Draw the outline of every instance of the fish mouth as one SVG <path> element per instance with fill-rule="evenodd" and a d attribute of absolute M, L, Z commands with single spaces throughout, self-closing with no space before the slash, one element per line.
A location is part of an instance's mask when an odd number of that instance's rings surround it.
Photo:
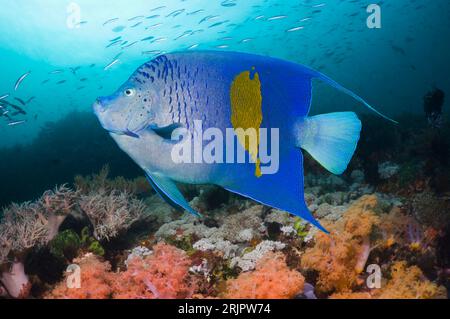
<path fill-rule="evenodd" d="M 114 130 L 109 130 L 107 131 L 111 134 L 122 136 L 127 136 L 133 138 L 140 139 L 140 136 L 135 132 L 133 132 L 129 130 L 120 131 Z"/>

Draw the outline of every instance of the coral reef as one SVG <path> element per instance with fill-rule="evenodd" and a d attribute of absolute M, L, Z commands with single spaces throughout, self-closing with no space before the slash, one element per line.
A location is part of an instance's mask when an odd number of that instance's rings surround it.
<path fill-rule="evenodd" d="M 304 282 L 303 276 L 297 271 L 289 269 L 286 264 L 284 255 L 280 253 L 267 253 L 264 257 L 257 262 L 255 271 L 249 272 L 245 272 L 241 274 L 235 279 L 227 280 L 226 287 L 226 291 L 223 296 L 224 298 L 235 299 L 287 299 L 292 298 L 303 292 Z"/>
<path fill-rule="evenodd" d="M 432 185 L 432 179 L 425 179 L 422 171 L 427 165 L 415 162 L 403 165 L 400 159 L 383 154 L 369 155 L 377 163 L 371 172 L 356 159 L 348 174 L 337 177 L 326 174 L 316 166 L 310 166 L 311 173 L 305 176 L 305 200 L 310 210 L 331 233 L 325 234 L 298 218 L 280 210 L 269 208 L 211 186 L 181 186 L 190 204 L 202 212 L 202 218 L 180 213 L 169 206 L 146 186 L 143 179 L 110 178 L 106 166 L 98 174 L 75 178 L 76 192 L 65 186 L 46 193 L 34 202 L 11 205 L 4 210 L 4 217 L 0 222 L 0 297 L 73 298 L 99 299 L 126 298 L 332 298 L 339 299 L 444 298 L 448 295 L 443 285 L 450 286 L 450 258 L 448 252 L 449 223 L 448 194 L 436 192 Z M 381 288 L 368 287 L 368 265 L 379 267 Z M 73 273 L 69 272 L 64 275 L 63 270 L 76 264 L 81 271 L 81 288 L 69 288 Z"/>
<path fill-rule="evenodd" d="M 3 211 L 3 217 L 0 224 L 0 283 L 12 298 L 23 298 L 28 296 L 31 284 L 28 276 L 25 272 L 25 263 L 30 253 L 38 250 L 49 245 L 50 252 L 56 258 L 69 260 L 75 257 L 80 248 L 101 255 L 105 254 L 103 248 L 98 242 L 87 235 L 88 227 L 81 238 L 70 229 L 58 235 L 59 229 L 68 216 L 77 217 L 87 215 L 97 237 L 102 240 L 108 240 L 117 236 L 130 227 L 132 223 L 144 217 L 146 206 L 140 201 L 125 193 L 116 192 L 81 195 L 79 191 L 73 191 L 65 186 L 61 186 L 52 191 L 47 191 L 37 201 L 20 204 L 12 204 Z"/>
<path fill-rule="evenodd" d="M 132 180 L 128 180 L 121 176 L 116 177 L 112 179 L 109 178 L 110 173 L 110 169 L 108 165 L 105 165 L 98 174 L 94 174 L 89 176 L 84 176 L 78 175 L 75 177 L 74 184 L 77 190 L 78 190 L 84 194 L 87 194 L 101 190 L 107 192 L 120 191 L 129 194 L 136 195 L 151 194 L 152 189 L 148 181 L 144 176 L 138 177 Z"/>
<path fill-rule="evenodd" d="M 252 251 L 245 254 L 241 257 L 236 257 L 231 260 L 231 268 L 236 266 L 240 268 L 243 272 L 249 271 L 254 269 L 259 261 L 269 252 L 278 251 L 283 249 L 287 246 L 280 242 L 267 241 L 263 241 L 256 246 Z"/>
<path fill-rule="evenodd" d="M 68 272 L 65 279 L 60 283 L 50 292 L 44 298 L 53 299 L 107 299 L 112 297 L 113 292 L 111 287 L 114 280 L 114 275 L 111 271 L 110 273 L 111 267 L 109 263 L 100 261 L 94 254 L 88 254 L 74 261 L 75 264 L 79 266 L 80 281 L 78 286 L 74 286 L 68 285 L 68 280 L 72 273 L 73 272 Z"/>
<path fill-rule="evenodd" d="M 408 267 L 404 261 L 402 262 L 397 262 L 392 265 L 390 271 L 390 279 L 381 286 L 383 287 L 372 292 L 347 292 L 334 294 L 329 298 L 336 299 L 447 299 L 447 293 L 444 287 L 436 285 L 425 278 L 421 270 L 416 266 Z"/>
<path fill-rule="evenodd" d="M 53 299 L 161 299 L 188 298 L 192 297 L 196 289 L 196 279 L 189 272 L 191 262 L 186 253 L 172 246 L 165 244 L 158 244 L 153 247 L 152 253 L 142 257 L 134 255 L 128 262 L 127 270 L 122 272 L 112 272 L 110 263 L 101 261 L 97 256 L 90 253 L 73 262 L 80 267 L 81 278 L 79 287 L 71 287 L 66 284 L 71 273 L 67 274 L 65 279 L 46 295 L 46 298 Z"/>
<path fill-rule="evenodd" d="M 374 293 L 375 298 L 384 299 L 424 299 L 443 298 L 447 298 L 447 294 L 444 288 L 432 283 L 425 278 L 421 270 L 416 266 L 408 267 L 405 261 L 397 262 L 392 265 L 390 270 L 391 278 L 382 289 Z"/>
<path fill-rule="evenodd" d="M 364 196 L 350 207 L 343 216 L 341 220 L 334 224 L 325 224 L 331 232 L 331 236 L 320 232 L 316 236 L 314 246 L 306 250 L 301 258 L 301 266 L 306 270 L 310 269 L 319 273 L 317 284 L 317 288 L 320 293 L 341 292 L 350 291 L 357 283 L 358 276 L 364 269 L 371 247 L 371 242 L 370 238 L 374 228 L 380 223 L 379 218 L 373 211 L 377 205 L 377 200 L 376 196 Z"/>
<path fill-rule="evenodd" d="M 74 204 L 74 200 L 76 193 L 63 186 L 52 191 L 46 192 L 40 199 L 33 203 L 13 204 L 4 211 L 4 217 L 0 226 L 1 249 L 0 258 L 0 263 L 1 269 L 0 281 L 10 296 L 17 298 L 24 298 L 28 296 L 31 284 L 28 277 L 25 273 L 24 261 L 31 250 L 45 245 L 55 237 L 58 232 L 60 226 L 71 210 Z"/>
<path fill-rule="evenodd" d="M 197 287 L 195 279 L 189 272 L 191 261 L 185 252 L 167 244 L 160 243 L 153 247 L 153 253 L 143 258 L 139 257 L 135 257 L 128 261 L 128 270 L 118 274 L 113 286 L 114 294 L 114 298 L 123 299 L 140 299 L 144 298 L 151 299 L 165 299 L 188 298 L 192 297 Z"/>
<path fill-rule="evenodd" d="M 112 191 L 108 192 L 102 189 L 97 192 L 86 195 L 82 195 L 79 204 L 81 209 L 88 217 L 94 228 L 94 236 L 99 240 L 109 240 L 117 236 L 122 232 L 130 227 L 131 225 L 144 216 L 146 209 L 145 204 L 141 201 L 131 197 L 127 192 Z"/>

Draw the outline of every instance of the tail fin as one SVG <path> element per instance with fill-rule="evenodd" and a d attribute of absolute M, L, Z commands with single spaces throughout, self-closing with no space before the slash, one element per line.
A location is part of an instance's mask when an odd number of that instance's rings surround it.
<path fill-rule="evenodd" d="M 350 90 L 344 87 L 332 79 L 325 75 L 317 71 L 312 71 L 313 75 L 317 78 L 337 89 L 342 92 L 350 96 L 363 104 L 372 111 L 374 112 L 385 119 L 392 122 L 396 124 L 398 124 L 398 122 L 388 117 L 377 110 L 369 104 L 362 98 Z"/>
<path fill-rule="evenodd" d="M 305 150 L 325 168 L 332 173 L 339 175 L 345 171 L 355 151 L 359 139 L 362 126 L 360 121 L 354 112 L 342 112 L 340 113 L 333 113 L 320 115 L 302 119 L 297 126 L 297 146 Z"/>

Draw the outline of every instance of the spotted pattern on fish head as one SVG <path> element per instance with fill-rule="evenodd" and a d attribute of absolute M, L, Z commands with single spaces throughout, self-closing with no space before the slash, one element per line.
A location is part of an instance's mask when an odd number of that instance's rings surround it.
<path fill-rule="evenodd" d="M 129 135 L 135 137 L 139 137 L 139 132 L 158 123 L 158 126 L 164 126 L 166 122 L 170 125 L 167 115 L 168 111 L 164 110 L 165 106 L 161 101 L 165 83 L 167 79 L 165 63 L 167 59 L 165 56 L 160 56 L 154 60 L 141 66 L 130 78 L 127 82 L 123 85 L 111 96 L 98 98 L 94 106 L 94 110 L 104 128 L 112 133 Z"/>

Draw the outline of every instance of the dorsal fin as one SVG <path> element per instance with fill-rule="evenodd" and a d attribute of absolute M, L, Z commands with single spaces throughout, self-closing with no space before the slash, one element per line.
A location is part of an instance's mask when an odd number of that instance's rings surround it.
<path fill-rule="evenodd" d="M 363 104 L 369 109 L 385 119 L 396 124 L 398 124 L 398 122 L 381 113 L 381 112 L 377 110 L 368 103 L 362 98 L 350 90 L 344 87 L 332 79 L 325 75 L 317 71 L 311 70 L 314 76 L 315 77 L 319 79 L 333 87 L 346 94 L 350 96 L 359 102 Z"/>

